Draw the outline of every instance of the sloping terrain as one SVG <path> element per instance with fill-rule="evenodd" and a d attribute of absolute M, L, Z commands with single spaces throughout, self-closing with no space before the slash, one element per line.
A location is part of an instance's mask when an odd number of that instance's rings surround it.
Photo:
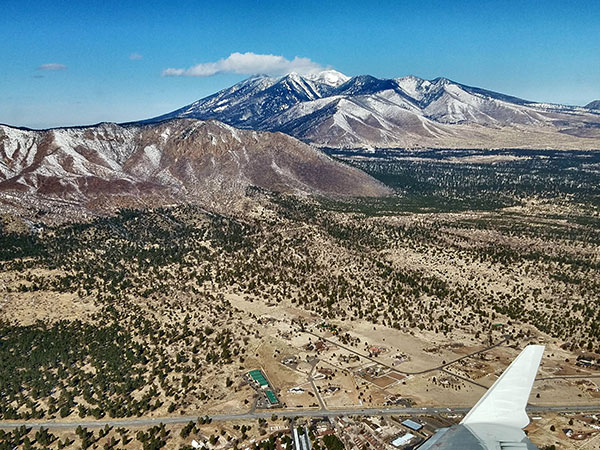
<path fill-rule="evenodd" d="M 299 373 L 280 363 L 288 356 L 318 358 L 336 369 L 329 380 L 315 380 L 339 386 L 350 376 L 354 394 L 361 362 L 343 359 L 342 348 L 324 352 L 306 348 L 314 334 L 336 338 L 322 326 L 326 323 L 339 328 L 338 342 L 366 355 L 372 344 L 387 348 L 379 361 L 391 364 L 400 356 L 399 371 L 432 368 L 512 335 L 502 353 L 535 341 L 550 347 L 542 371 L 558 377 L 599 373 L 576 366 L 578 356 L 600 354 L 599 276 L 600 258 L 598 155 L 587 152 L 496 152 L 493 162 L 484 152 L 418 152 L 403 159 L 371 160 L 354 156 L 350 161 L 404 192 L 402 196 L 341 201 L 285 195 L 253 189 L 248 209 L 220 215 L 194 205 L 122 211 L 82 223 L 39 226 L 34 232 L 0 215 L 0 382 L 6 395 L 0 396 L 0 420 L 123 417 L 246 412 L 252 407 L 254 391 L 241 379 L 246 372 L 261 366 L 282 396 L 299 382 Z M 404 379 L 393 388 L 361 386 L 364 407 L 385 407 L 385 394 L 415 399 L 417 407 L 432 404 L 456 406 L 474 393 L 481 395 L 481 386 L 456 388 L 433 385 L 431 377 L 448 380 L 449 372 L 433 372 Z M 568 401 L 574 404 L 597 404 L 597 393 L 569 376 L 562 380 L 539 381 L 540 402 Z M 458 362 L 448 369 L 480 384 L 491 385 L 498 355 Z M 340 406 L 356 405 L 356 398 L 339 396 L 330 398 Z"/>
<path fill-rule="evenodd" d="M 411 76 L 385 80 L 366 75 L 349 78 L 335 71 L 328 71 L 320 75 L 306 77 L 293 73 L 280 78 L 255 76 L 175 111 L 143 122 L 157 122 L 173 118 L 215 119 L 237 127 L 283 132 L 313 144 L 334 147 L 368 147 L 517 148 L 600 149 L 600 114 L 591 107 L 587 108 L 537 103 L 439 78 L 430 81 Z"/>
<path fill-rule="evenodd" d="M 585 107 L 589 109 L 600 109 L 600 100 L 596 100 L 587 104 Z"/>
<path fill-rule="evenodd" d="M 35 131 L 0 126 L 0 191 L 33 194 L 60 198 L 81 203 L 124 196 L 139 204 L 144 202 L 164 204 L 176 200 L 191 201 L 226 200 L 243 194 L 249 186 L 287 193 L 338 196 L 380 196 L 389 192 L 385 186 L 364 173 L 333 160 L 318 150 L 284 134 L 239 130 L 218 122 L 207 122 L 185 119 L 140 126 L 121 126 L 114 124 L 100 124 L 99 126 Z"/>

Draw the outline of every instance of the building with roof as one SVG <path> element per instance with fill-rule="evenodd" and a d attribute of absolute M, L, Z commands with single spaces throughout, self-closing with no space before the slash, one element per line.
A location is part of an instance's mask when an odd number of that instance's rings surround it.
<path fill-rule="evenodd" d="M 416 436 L 410 433 L 407 433 L 395 439 L 391 444 L 395 447 L 399 448 L 404 446 L 410 443 L 415 437 Z"/>
<path fill-rule="evenodd" d="M 403 425 L 408 428 L 412 430 L 417 431 L 421 430 L 423 427 L 423 425 L 410 419 L 407 419 L 400 423 Z"/>
<path fill-rule="evenodd" d="M 304 434 L 299 434 L 296 427 L 293 429 L 294 449 L 297 450 L 312 450 L 312 448 L 307 428 L 304 426 Z"/>

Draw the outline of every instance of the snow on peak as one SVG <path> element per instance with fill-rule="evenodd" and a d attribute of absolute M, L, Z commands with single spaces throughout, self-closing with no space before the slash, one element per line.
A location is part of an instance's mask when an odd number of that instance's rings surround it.
<path fill-rule="evenodd" d="M 291 72 L 284 76 L 284 78 L 296 81 L 300 81 L 302 79 L 301 75 L 296 72 Z"/>
<path fill-rule="evenodd" d="M 336 87 L 344 83 L 351 78 L 342 73 L 332 69 L 329 70 L 325 70 L 320 72 L 307 75 L 306 78 L 312 81 L 320 82 L 327 85 L 331 86 Z"/>
<path fill-rule="evenodd" d="M 426 80 L 412 75 L 394 79 L 397 86 L 412 98 L 418 101 L 422 101 L 426 97 L 435 92 L 439 92 L 443 90 L 461 90 L 460 86 L 452 82 L 446 78 L 440 77 L 433 80 Z"/>

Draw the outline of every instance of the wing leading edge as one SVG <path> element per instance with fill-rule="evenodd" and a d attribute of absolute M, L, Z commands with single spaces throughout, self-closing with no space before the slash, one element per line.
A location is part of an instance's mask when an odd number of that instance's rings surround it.
<path fill-rule="evenodd" d="M 521 429 L 529 424 L 529 419 L 525 410 L 529 397 L 544 351 L 544 346 L 536 345 L 530 345 L 525 348 L 462 420 L 461 424 L 468 425 L 483 423 L 508 426 Z"/>
<path fill-rule="evenodd" d="M 418 450 L 535 450 L 539 449 L 527 438 L 522 429 L 529 424 L 529 419 L 526 413 L 526 406 L 544 351 L 544 346 L 533 345 L 525 348 L 463 419 L 460 424 L 438 430 L 435 435 L 424 443 Z"/>

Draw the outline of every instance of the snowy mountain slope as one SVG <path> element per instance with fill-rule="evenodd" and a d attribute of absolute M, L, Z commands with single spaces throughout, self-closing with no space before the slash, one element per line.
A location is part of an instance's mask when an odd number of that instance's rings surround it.
<path fill-rule="evenodd" d="M 189 119 L 176 119 L 155 124 L 123 126 L 107 123 L 91 127 L 69 128 L 36 131 L 0 126 L 0 192 L 19 192 L 61 198 L 84 203 L 100 198 L 108 199 L 112 196 L 128 196 L 134 202 L 143 202 L 153 197 L 162 199 L 159 203 L 167 201 L 203 201 L 208 199 L 242 197 L 249 186 L 290 193 L 317 194 L 336 196 L 376 196 L 388 194 L 387 188 L 364 173 L 332 160 L 320 151 L 284 134 L 237 129 L 216 121 L 207 122 Z"/>
<path fill-rule="evenodd" d="M 334 70 L 308 76 L 290 74 L 280 78 L 257 76 L 171 113 L 146 121 L 153 122 L 176 117 L 189 117 L 203 119 L 216 119 L 240 128 L 283 132 L 315 145 L 341 147 L 392 146 L 467 147 L 600 148 L 600 113 L 585 108 L 536 103 L 491 91 L 460 84 L 444 78 L 425 80 L 413 76 L 391 79 L 378 79 L 367 74 L 350 78 Z"/>
<path fill-rule="evenodd" d="M 215 119 L 242 128 L 265 129 L 259 125 L 275 113 L 283 111 L 296 104 L 317 99 L 329 93 L 347 79 L 344 75 L 334 71 L 326 71 L 308 78 L 292 73 L 280 78 L 274 78 L 266 76 L 255 76 L 206 98 L 168 114 L 142 122 L 155 122 L 172 118 L 197 118 L 201 117 L 205 120 Z"/>

